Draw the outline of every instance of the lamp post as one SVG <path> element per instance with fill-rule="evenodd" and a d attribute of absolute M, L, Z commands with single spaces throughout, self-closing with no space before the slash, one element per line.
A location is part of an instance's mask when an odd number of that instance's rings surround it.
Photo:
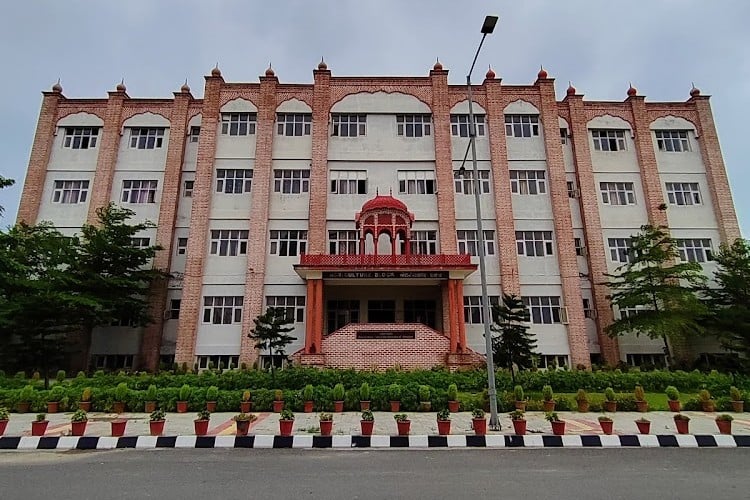
<path fill-rule="evenodd" d="M 498 421 L 495 376 L 490 326 L 491 322 L 491 315 L 487 289 L 487 280 L 485 258 L 485 240 L 483 230 L 480 197 L 480 191 L 481 185 L 478 172 L 475 141 L 476 137 L 476 127 L 473 110 L 471 80 L 471 75 L 486 36 L 493 32 L 498 20 L 498 16 L 486 16 L 481 29 L 482 37 L 473 59 L 470 69 L 466 77 L 468 102 L 469 106 L 469 146 L 471 150 L 473 170 L 473 190 L 474 196 L 478 238 L 478 251 L 482 296 L 482 306 L 488 382 L 488 392 L 490 403 L 490 429 L 496 430 L 498 426 Z M 459 173 L 464 175 L 465 169 L 462 163 Z"/>

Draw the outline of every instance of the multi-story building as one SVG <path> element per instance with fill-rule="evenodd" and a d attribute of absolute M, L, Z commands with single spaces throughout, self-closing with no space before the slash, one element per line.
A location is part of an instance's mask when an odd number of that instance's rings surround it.
<path fill-rule="evenodd" d="M 470 139 L 466 87 L 448 84 L 448 73 L 438 61 L 426 77 L 334 77 L 321 60 L 311 84 L 281 84 L 270 67 L 257 83 L 227 83 L 217 67 L 205 78 L 204 99 L 195 99 L 186 83 L 171 99 L 133 99 L 121 83 L 106 99 L 67 99 L 58 83 L 44 96 L 19 213 L 20 221 L 50 220 L 64 233 L 75 233 L 84 221 L 93 221 L 96 209 L 112 201 L 135 210 L 136 218 L 157 223 L 134 243 L 162 245 L 153 265 L 170 271 L 175 276 L 152 296 L 155 323 L 138 330 L 125 325 L 96 329 L 91 349 L 93 367 L 155 367 L 160 360 L 193 365 L 255 363 L 260 355 L 247 335 L 255 318 L 269 306 L 284 307 L 295 322 L 294 359 L 303 364 L 360 367 L 458 365 L 477 361 L 484 350 L 479 272 L 475 272 L 478 239 L 472 177 L 459 171 Z M 589 102 L 570 85 L 562 102 L 556 99 L 554 80 L 542 69 L 532 85 L 505 85 L 490 69 L 483 83 L 473 88 L 476 135 L 489 293 L 493 304 L 502 293 L 518 294 L 529 307 L 542 367 L 608 362 L 659 363 L 663 358 L 662 342 L 634 336 L 609 339 L 602 331 L 621 312 L 610 308 L 603 276 L 628 259 L 629 238 L 645 223 L 669 226 L 685 258 L 703 263 L 710 272 L 710 254 L 723 242 L 740 236 L 708 97 L 693 88 L 687 101 L 648 103 L 631 86 L 624 101 Z M 694 344 L 694 354 L 712 350 L 712 345 Z"/>

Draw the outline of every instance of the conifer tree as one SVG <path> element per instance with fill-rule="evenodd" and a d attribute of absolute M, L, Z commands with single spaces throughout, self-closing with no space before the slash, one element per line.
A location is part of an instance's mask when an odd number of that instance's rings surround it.
<path fill-rule="evenodd" d="M 532 368 L 535 355 L 536 341 L 529 331 L 529 312 L 519 296 L 503 294 L 502 303 L 492 307 L 493 324 L 490 328 L 494 333 L 492 337 L 493 357 L 496 365 L 506 367 L 510 370 L 513 382 L 515 384 L 514 366 L 520 369 Z"/>
<path fill-rule="evenodd" d="M 272 379 L 275 384 L 275 369 L 274 356 L 282 356 L 286 357 L 285 347 L 294 341 L 295 337 L 287 334 L 293 330 L 294 319 L 287 314 L 285 309 L 281 308 L 269 307 L 265 312 L 254 319 L 254 325 L 248 336 L 256 341 L 255 347 L 260 350 L 264 350 L 268 352 L 271 362 L 271 369 Z"/>

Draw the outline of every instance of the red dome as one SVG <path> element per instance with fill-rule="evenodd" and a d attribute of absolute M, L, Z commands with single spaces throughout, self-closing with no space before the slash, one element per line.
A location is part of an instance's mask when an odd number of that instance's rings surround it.
<path fill-rule="evenodd" d="M 540 67 L 540 70 L 537 75 L 539 79 L 546 79 L 548 78 L 548 74 L 546 70 L 542 67 Z"/>
<path fill-rule="evenodd" d="M 387 209 L 391 209 L 409 213 L 408 212 L 407 206 L 402 202 L 390 196 L 381 196 L 379 195 L 363 204 L 361 211 L 363 213 L 374 210 Z"/>

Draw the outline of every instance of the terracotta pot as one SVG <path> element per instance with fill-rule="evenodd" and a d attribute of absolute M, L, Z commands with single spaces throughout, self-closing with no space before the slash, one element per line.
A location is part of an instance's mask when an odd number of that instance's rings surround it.
<path fill-rule="evenodd" d="M 515 401 L 514 404 L 516 410 L 526 411 L 526 401 Z"/>
<path fill-rule="evenodd" d="M 732 422 L 733 421 L 716 420 L 716 423 L 719 430 L 720 434 L 731 434 Z"/>
<path fill-rule="evenodd" d="M 732 409 L 732 411 L 738 413 L 742 413 L 744 410 L 744 401 L 731 401 Z"/>
<path fill-rule="evenodd" d="M 649 434 L 650 432 L 650 427 L 651 423 L 649 422 L 643 422 L 635 421 L 636 425 L 640 434 Z"/>
<path fill-rule="evenodd" d="M 47 413 L 52 414 L 58 413 L 59 403 L 60 402 L 47 402 Z"/>
<path fill-rule="evenodd" d="M 149 414 L 156 410 L 156 401 L 146 401 L 144 404 L 144 412 Z"/>
<path fill-rule="evenodd" d="M 344 406 L 344 401 L 334 401 L 334 412 L 339 413 L 343 412 Z"/>
<path fill-rule="evenodd" d="M 320 432 L 322 436 L 330 436 L 332 432 L 333 423 L 332 419 L 327 421 L 321 421 L 319 422 L 320 426 Z"/>
<path fill-rule="evenodd" d="M 552 430 L 554 435 L 564 435 L 565 433 L 565 422 L 563 421 L 553 421 L 552 423 L 551 421 Z"/>
<path fill-rule="evenodd" d="M 420 408 L 422 412 L 427 412 L 431 411 L 431 402 L 420 402 Z"/>
<path fill-rule="evenodd" d="M 303 412 L 306 413 L 313 413 L 314 401 L 305 401 L 303 407 Z"/>
<path fill-rule="evenodd" d="M 240 404 L 240 412 L 244 413 L 248 413 L 251 411 L 252 403 L 253 402 L 247 401 L 242 401 Z"/>
<path fill-rule="evenodd" d="M 404 436 L 409 435 L 410 429 L 410 422 L 411 421 L 408 420 L 404 421 L 396 421 L 398 433 L 399 436 Z"/>
<path fill-rule="evenodd" d="M 556 404 L 557 403 L 553 400 L 549 401 L 543 401 L 543 411 L 546 412 L 550 412 L 554 411 Z"/>
<path fill-rule="evenodd" d="M 279 427 L 281 436 L 291 436 L 292 434 L 294 422 L 293 420 L 279 420 Z"/>
<path fill-rule="evenodd" d="M 585 413 L 589 411 L 589 406 L 591 405 L 587 402 L 577 402 L 577 404 L 578 412 Z"/>
<path fill-rule="evenodd" d="M 617 402 L 615 401 L 605 401 L 603 404 L 605 411 L 610 412 L 616 412 L 617 408 Z"/>
<path fill-rule="evenodd" d="M 43 436 L 45 433 L 49 422 L 46 420 L 42 421 L 32 421 L 32 436 Z"/>
<path fill-rule="evenodd" d="M 196 419 L 194 422 L 194 430 L 196 436 L 203 436 L 207 434 L 210 420 L 206 419 L 205 420 Z"/>
<path fill-rule="evenodd" d="M 646 401 L 637 401 L 635 402 L 638 413 L 639 412 L 647 412 L 649 408 L 648 402 Z"/>
<path fill-rule="evenodd" d="M 246 436 L 248 433 L 250 425 L 250 421 L 236 421 L 236 435 L 239 436 Z"/>
<path fill-rule="evenodd" d="M 188 402 L 186 401 L 177 401 L 176 404 L 176 409 L 177 413 L 186 413 L 188 409 Z"/>
<path fill-rule="evenodd" d="M 459 412 L 460 406 L 460 402 L 458 401 L 448 401 L 448 406 L 449 412 L 454 413 Z"/>
<path fill-rule="evenodd" d="M 685 420 L 683 420 L 675 419 L 675 424 L 678 434 L 688 434 L 689 432 L 689 421 Z"/>
<path fill-rule="evenodd" d="M 125 411 L 125 403 L 123 402 L 114 402 L 113 405 L 113 412 L 118 414 L 126 412 Z"/>
<path fill-rule="evenodd" d="M 360 422 L 361 428 L 361 432 L 363 436 L 368 436 L 372 435 L 374 425 L 374 421 L 369 421 L 361 420 Z"/>
<path fill-rule="evenodd" d="M 611 435 L 613 431 L 613 421 L 600 421 L 599 423 L 602 430 L 605 435 Z"/>
<path fill-rule="evenodd" d="M 360 401 L 360 411 L 369 410 L 370 408 L 370 401 Z"/>
<path fill-rule="evenodd" d="M 26 413 L 28 412 L 30 407 L 30 403 L 28 402 L 18 402 L 17 405 L 17 409 L 18 413 Z"/>
<path fill-rule="evenodd" d="M 91 401 L 80 401 L 78 404 L 78 408 L 82 410 L 87 412 L 91 411 L 91 405 L 92 405 Z"/>
<path fill-rule="evenodd" d="M 485 435 L 487 430 L 487 422 L 485 418 L 472 418 L 472 427 L 476 435 Z"/>
<path fill-rule="evenodd" d="M 86 427 L 88 422 L 87 421 L 84 421 L 80 422 L 71 422 L 71 428 L 73 437 L 74 436 L 83 436 L 85 433 Z"/>
<path fill-rule="evenodd" d="M 111 435 L 115 437 L 120 437 L 124 435 L 126 430 L 127 420 L 123 419 L 120 419 L 111 421 Z"/>
<path fill-rule="evenodd" d="M 681 408 L 681 404 L 679 400 L 668 400 L 668 404 L 670 412 L 680 412 Z"/>
<path fill-rule="evenodd" d="M 514 433 L 517 435 L 525 435 L 526 433 L 527 425 L 527 421 L 523 419 L 521 420 L 512 420 L 512 422 L 514 429 Z"/>
<path fill-rule="evenodd" d="M 0 435 L 1 437 L 4 433 L 8 424 L 8 420 L 7 419 L 5 420 L 0 420 Z"/>
<path fill-rule="evenodd" d="M 400 410 L 400 401 L 390 401 L 390 408 L 391 412 L 399 412 Z"/>
<path fill-rule="evenodd" d="M 150 431 L 150 435 L 154 436 L 158 436 L 163 433 L 165 424 L 165 420 L 158 421 L 150 421 L 149 424 Z"/>
<path fill-rule="evenodd" d="M 213 413 L 216 412 L 217 402 L 215 401 L 207 401 L 206 404 L 206 409 L 209 413 Z"/>
<path fill-rule="evenodd" d="M 273 401 L 273 412 L 278 413 L 280 413 L 284 408 L 284 401 Z"/>
<path fill-rule="evenodd" d="M 449 420 L 437 420 L 437 426 L 439 435 L 448 435 L 450 434 L 451 426 L 451 421 Z"/>
<path fill-rule="evenodd" d="M 715 410 L 715 405 L 713 401 L 708 401 L 706 402 L 701 402 L 702 410 L 702 411 L 707 412 L 714 412 Z"/>

